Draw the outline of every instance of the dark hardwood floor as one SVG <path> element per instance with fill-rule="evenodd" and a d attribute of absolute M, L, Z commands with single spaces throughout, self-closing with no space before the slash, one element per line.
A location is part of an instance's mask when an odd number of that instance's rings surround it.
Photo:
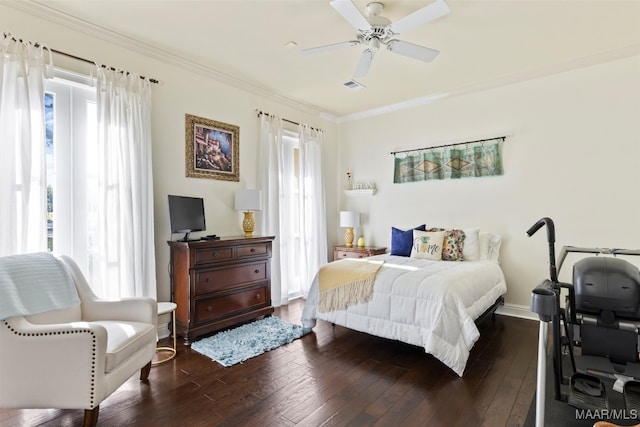
<path fill-rule="evenodd" d="M 98 426 L 107 426 L 448 426 L 522 426 L 534 394 L 538 322 L 498 315 L 480 326 L 481 336 L 473 348 L 463 378 L 459 378 L 454 372 L 420 348 L 363 334 L 320 321 L 313 332 L 290 344 L 229 368 L 223 367 L 178 342 L 178 355 L 173 361 L 152 368 L 148 383 L 141 382 L 134 376 L 101 404 Z M 82 424 L 83 410 L 30 409 L 26 410 L 0 409 L 0 426 L 76 426 Z M 276 308 L 275 315 L 298 325 L 304 301 L 296 300 L 287 307 Z"/>

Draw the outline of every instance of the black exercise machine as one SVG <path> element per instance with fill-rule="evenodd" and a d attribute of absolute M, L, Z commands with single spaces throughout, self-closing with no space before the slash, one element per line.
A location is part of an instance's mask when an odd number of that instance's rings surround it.
<path fill-rule="evenodd" d="M 531 300 L 531 310 L 537 314 L 540 320 L 536 404 L 536 426 L 544 426 L 547 338 L 548 326 L 551 322 L 554 390 L 554 399 L 563 401 L 576 408 L 596 411 L 610 408 L 603 380 L 614 381 L 613 390 L 624 393 L 625 409 L 631 413 L 640 414 L 640 269 L 627 261 L 616 257 L 618 255 L 640 255 L 640 250 L 585 248 L 566 246 L 562 248 L 557 267 L 555 253 L 555 228 L 552 220 L 545 217 L 536 222 L 527 232 L 529 237 L 546 225 L 549 250 L 549 277 L 533 290 Z M 568 253 L 594 254 L 597 256 L 584 258 L 574 264 L 572 283 L 558 282 L 558 274 Z M 565 376 L 563 370 L 563 351 L 570 358 L 571 376 Z M 560 298 L 565 295 L 565 307 L 560 307 Z"/>

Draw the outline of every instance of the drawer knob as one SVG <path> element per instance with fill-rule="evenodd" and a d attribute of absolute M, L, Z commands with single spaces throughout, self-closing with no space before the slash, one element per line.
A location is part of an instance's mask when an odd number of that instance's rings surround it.
<path fill-rule="evenodd" d="M 205 280 L 206 283 L 210 283 L 211 280 L 208 276 Z"/>
<path fill-rule="evenodd" d="M 260 271 L 261 270 L 257 269 L 254 271 L 256 274 L 260 273 Z"/>
<path fill-rule="evenodd" d="M 342 253 L 342 256 L 345 257 L 348 255 L 346 253 Z"/>
<path fill-rule="evenodd" d="M 255 299 L 260 299 L 260 294 L 256 294 L 255 297 Z"/>
<path fill-rule="evenodd" d="M 253 253 L 257 252 L 256 251 L 256 249 L 255 248 L 251 248 L 250 252 Z"/>
<path fill-rule="evenodd" d="M 218 257 L 218 253 L 216 252 L 214 252 L 213 255 L 213 257 Z"/>
<path fill-rule="evenodd" d="M 210 312 L 214 310 L 213 309 L 212 306 L 207 306 L 206 309 L 206 311 Z"/>

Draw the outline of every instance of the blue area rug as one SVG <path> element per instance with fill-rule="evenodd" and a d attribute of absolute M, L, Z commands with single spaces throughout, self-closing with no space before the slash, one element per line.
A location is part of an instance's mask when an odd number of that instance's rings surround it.
<path fill-rule="evenodd" d="M 309 332 L 301 326 L 288 323 L 275 316 L 271 316 L 230 330 L 224 331 L 192 343 L 191 348 L 226 367 L 239 363 L 268 351 L 289 343 Z"/>

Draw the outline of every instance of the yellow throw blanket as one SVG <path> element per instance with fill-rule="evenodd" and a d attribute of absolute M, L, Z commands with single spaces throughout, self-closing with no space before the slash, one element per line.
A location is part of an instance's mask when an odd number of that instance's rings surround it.
<path fill-rule="evenodd" d="M 319 273 L 319 298 L 318 311 L 323 312 L 344 309 L 351 305 L 353 305 L 370 300 L 373 294 L 373 285 L 376 274 L 381 267 L 384 261 L 378 260 L 356 259 L 351 259 L 347 258 L 326 264 L 321 267 Z"/>

